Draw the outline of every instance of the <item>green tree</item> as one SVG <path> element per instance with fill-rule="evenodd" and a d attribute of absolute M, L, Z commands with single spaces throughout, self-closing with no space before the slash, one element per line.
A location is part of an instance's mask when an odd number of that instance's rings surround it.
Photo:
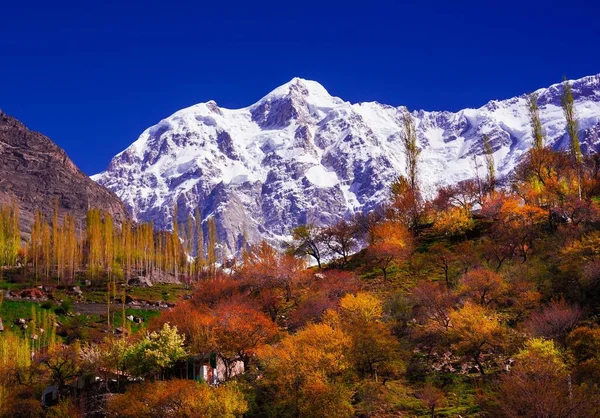
<path fill-rule="evenodd" d="M 575 113 L 574 106 L 574 99 L 571 86 L 568 80 L 565 77 L 563 84 L 563 94 L 561 103 L 566 121 L 566 128 L 570 141 L 570 153 L 572 161 L 575 164 L 577 172 L 578 182 L 577 183 L 579 200 L 582 196 L 582 166 L 582 155 L 578 132 L 578 124 Z"/>
<path fill-rule="evenodd" d="M 392 192 L 397 203 L 403 202 L 401 206 L 407 206 L 404 208 L 398 208 L 400 211 L 410 209 L 409 215 L 411 227 L 416 228 L 420 222 L 420 215 L 421 197 L 418 176 L 418 159 L 420 152 L 418 145 L 417 133 L 414 119 L 408 109 L 402 116 L 402 121 L 401 141 L 404 147 L 406 170 L 407 175 L 405 179 L 408 187 L 402 188 L 403 176 L 400 176 L 397 181 L 392 187 Z"/>
<path fill-rule="evenodd" d="M 582 156 L 578 134 L 578 124 L 575 113 L 574 106 L 574 99 L 572 89 L 569 81 L 565 78 L 563 82 L 563 94 L 561 102 L 563 111 L 566 121 L 566 128 L 570 141 L 570 152 L 572 160 L 579 165 L 582 160 Z"/>
<path fill-rule="evenodd" d="M 185 357 L 186 353 L 184 346 L 185 337 L 179 334 L 176 326 L 172 327 L 169 324 L 165 323 L 160 331 L 150 333 L 146 337 L 130 348 L 126 356 L 126 361 L 131 367 L 134 374 L 138 376 L 155 377 L 177 361 Z"/>
<path fill-rule="evenodd" d="M 530 120 L 530 124 L 532 129 L 533 145 L 533 149 L 539 150 L 544 147 L 544 133 L 539 113 L 539 108 L 537 103 L 538 99 L 538 94 L 534 92 L 526 96 L 528 113 Z"/>

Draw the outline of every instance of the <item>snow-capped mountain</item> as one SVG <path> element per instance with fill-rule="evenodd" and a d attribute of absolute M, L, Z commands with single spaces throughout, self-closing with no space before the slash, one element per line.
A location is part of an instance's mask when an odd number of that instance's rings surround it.
<path fill-rule="evenodd" d="M 158 227 L 170 227 L 173 206 L 178 203 L 180 222 L 198 207 L 204 219 L 215 215 L 219 236 L 232 253 L 238 248 L 245 233 L 249 243 L 263 238 L 274 241 L 288 237 L 292 227 L 306 223 L 329 224 L 356 211 L 368 210 L 388 199 L 390 182 L 405 171 L 403 148 L 400 141 L 401 117 L 406 108 L 371 102 L 353 104 L 332 96 L 318 82 L 294 78 L 249 107 L 233 110 L 219 107 L 214 101 L 198 104 L 179 111 L 143 132 L 137 141 L 113 158 L 107 170 L 92 178 L 114 192 L 130 207 L 137 220 L 153 220 Z M 420 178 L 426 193 L 433 194 L 438 186 L 472 178 L 476 172 L 473 156 L 483 153 L 481 136 L 486 133 L 491 139 L 498 174 L 509 174 L 532 143 L 525 96 L 493 101 L 478 109 L 465 109 L 455 113 L 443 111 L 414 111 L 420 147 Z M 583 151 L 600 148 L 600 74 L 572 81 Z M 558 84 L 538 90 L 540 112 L 548 143 L 554 147 L 566 147 L 565 122 L 560 104 L 562 86 Z"/>

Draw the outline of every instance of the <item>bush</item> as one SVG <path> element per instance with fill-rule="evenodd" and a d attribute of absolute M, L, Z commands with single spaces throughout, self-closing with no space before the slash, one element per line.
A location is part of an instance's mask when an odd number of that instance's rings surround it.
<path fill-rule="evenodd" d="M 55 309 L 55 313 L 58 315 L 65 315 L 72 311 L 73 304 L 71 300 L 65 300 Z"/>
<path fill-rule="evenodd" d="M 40 305 L 40 306 L 42 309 L 51 310 L 55 308 L 55 305 L 53 301 L 49 300 Z"/>

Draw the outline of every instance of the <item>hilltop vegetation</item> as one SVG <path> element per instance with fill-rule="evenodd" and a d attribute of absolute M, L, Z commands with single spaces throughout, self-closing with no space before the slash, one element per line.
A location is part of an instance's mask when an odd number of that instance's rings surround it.
<path fill-rule="evenodd" d="M 178 417 L 387 417 L 588 417 L 600 415 L 600 204 L 600 157 L 581 155 L 569 87 L 566 83 L 563 102 L 571 147 L 564 153 L 545 148 L 534 95 L 528 100 L 535 143 L 511 178 L 499 186 L 488 141 L 481 175 L 474 180 L 441 189 L 433 200 L 425 201 L 419 190 L 419 156 L 412 117 L 405 115 L 403 141 L 409 176 L 398 178 L 391 188 L 388 206 L 324 228 L 306 224 L 294 229 L 294 239 L 283 252 L 265 242 L 246 246 L 238 260 L 221 260 L 213 221 L 209 221 L 207 246 L 197 217 L 169 232 L 154 232 L 151 225 L 113 225 L 109 215 L 90 211 L 85 234 L 78 233 L 68 215 L 60 226 L 57 217 L 49 224 L 38 215 L 30 243 L 20 246 L 16 207 L 0 211 L 3 274 L 13 282 L 73 285 L 85 279 L 106 290 L 106 305 L 124 303 L 128 280 L 157 270 L 171 275 L 189 287 L 189 293 L 138 330 L 116 329 L 109 316 L 101 338 L 57 334 L 55 314 L 30 305 L 32 319 L 25 331 L 6 330 L 0 338 L 0 413 L 4 416 L 51 416 Z M 217 386 L 185 379 L 180 370 L 190 357 L 223 363 L 222 382 Z M 60 402 L 44 409 L 38 404 L 43 389 L 50 384 L 57 386 Z M 70 385 L 90 377 L 89 385 Z"/>

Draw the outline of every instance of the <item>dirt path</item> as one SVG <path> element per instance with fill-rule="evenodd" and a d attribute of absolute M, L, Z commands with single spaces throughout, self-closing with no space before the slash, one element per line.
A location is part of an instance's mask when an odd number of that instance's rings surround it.
<path fill-rule="evenodd" d="M 74 303 L 73 308 L 76 313 L 90 315 L 106 315 L 107 311 L 107 307 L 106 304 L 98 303 Z M 125 305 L 126 309 L 160 310 L 164 310 L 160 308 L 155 306 L 145 306 Z M 118 304 L 111 304 L 111 312 L 120 312 L 122 309 L 122 305 Z"/>

